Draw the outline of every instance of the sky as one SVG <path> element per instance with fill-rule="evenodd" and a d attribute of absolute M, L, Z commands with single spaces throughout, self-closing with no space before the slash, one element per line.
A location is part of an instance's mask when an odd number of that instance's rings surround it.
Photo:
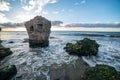
<path fill-rule="evenodd" d="M 120 0 L 0 0 L 0 23 L 8 23 L 6 22 L 19 23 L 24 22 L 38 15 L 39 15 L 43 16 L 52 21 L 59 20 L 64 22 L 65 23 L 78 23 L 76 22 L 85 23 L 115 23 L 120 22 Z"/>

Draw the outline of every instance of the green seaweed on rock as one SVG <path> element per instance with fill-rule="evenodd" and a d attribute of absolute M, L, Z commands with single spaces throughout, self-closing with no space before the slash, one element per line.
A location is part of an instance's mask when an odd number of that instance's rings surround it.
<path fill-rule="evenodd" d="M 76 44 L 68 43 L 65 45 L 67 46 L 63 48 L 67 51 L 65 52 L 68 52 L 69 54 L 81 56 L 85 56 L 96 55 L 98 51 L 98 48 L 99 46 L 95 40 L 90 40 L 89 38 L 85 38 L 82 40 L 80 40 L 75 43 Z"/>
<path fill-rule="evenodd" d="M 86 70 L 84 76 L 82 80 L 120 80 L 120 72 L 117 72 L 115 69 L 115 68 L 105 65 L 98 65 L 95 67 L 91 67 L 87 69 Z"/>

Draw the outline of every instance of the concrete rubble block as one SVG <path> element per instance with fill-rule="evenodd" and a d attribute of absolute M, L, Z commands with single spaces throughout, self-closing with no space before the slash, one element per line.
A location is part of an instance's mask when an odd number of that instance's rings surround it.
<path fill-rule="evenodd" d="M 37 16 L 35 17 L 29 21 L 25 22 L 25 26 L 27 30 L 29 38 L 29 46 L 32 47 L 45 47 L 49 45 L 49 38 L 50 34 L 51 30 L 50 32 L 51 25 L 51 21 L 48 20 L 41 16 Z"/>

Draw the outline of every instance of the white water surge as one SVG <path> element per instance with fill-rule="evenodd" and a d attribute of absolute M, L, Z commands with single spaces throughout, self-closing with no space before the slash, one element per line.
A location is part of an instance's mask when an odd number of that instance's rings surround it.
<path fill-rule="evenodd" d="M 11 48 L 11 49 L 13 52 L 13 54 L 5 58 L 1 63 L 3 65 L 16 65 L 17 67 L 18 72 L 16 76 L 16 80 L 37 80 L 45 78 L 48 80 L 50 80 L 49 72 L 49 68 L 52 67 L 58 67 L 65 63 L 66 64 L 73 63 L 74 65 L 74 61 L 78 59 L 78 57 L 67 54 L 63 48 L 64 48 L 66 43 L 69 42 L 75 42 L 76 40 L 80 40 L 87 36 L 80 35 L 82 34 L 78 32 L 55 32 L 52 36 L 56 36 L 57 38 L 50 39 L 50 43 L 49 47 L 43 48 L 38 48 L 32 49 L 34 48 L 29 48 L 28 42 L 24 42 L 24 38 L 28 38 L 26 33 L 12 32 L 12 34 L 9 34 L 10 32 L 5 33 L 5 32 L 1 35 L 3 35 L 3 40 L 4 40 L 2 44 L 6 47 Z M 100 45 L 98 55 L 96 56 L 86 57 L 82 57 L 84 61 L 88 63 L 90 66 L 94 66 L 97 64 L 102 64 L 109 65 L 115 67 L 116 70 L 120 71 L 120 38 L 113 38 L 106 36 L 91 36 L 93 37 L 88 37 L 95 40 L 96 40 L 99 45 Z M 13 41 L 13 43 L 8 43 L 11 41 Z M 66 34 L 61 34 L 61 33 L 65 33 Z M 119 35 L 119 33 L 116 34 Z M 101 33 L 104 34 L 106 33 Z M 75 33 L 75 35 L 73 34 Z M 97 34 L 99 34 L 98 32 Z M 112 32 L 111 34 L 113 34 Z M 7 37 L 8 36 L 10 37 Z"/>
<path fill-rule="evenodd" d="M 47 80 L 51 79 L 50 78 L 49 74 L 48 76 L 49 68 L 51 65 L 56 65 L 53 67 L 60 66 L 64 63 L 68 64 L 72 61 L 76 60 L 79 57 L 74 56 L 71 56 L 65 52 L 65 50 L 63 49 L 66 43 L 67 42 L 62 40 L 56 39 L 52 39 L 51 38 L 49 47 L 43 48 L 38 48 L 32 49 L 34 48 L 29 48 L 28 43 L 24 43 L 22 39 L 21 41 L 20 39 L 18 40 L 13 40 L 3 41 L 3 45 L 6 47 L 12 48 L 11 49 L 13 52 L 13 54 L 3 60 L 2 63 L 4 65 L 16 65 L 17 67 L 18 72 L 17 75 L 18 79 L 20 77 L 25 80 L 31 80 L 29 79 L 34 80 L 34 79 L 36 80 L 41 75 L 42 78 L 43 74 L 46 78 Z M 9 41 L 14 41 L 13 43 L 9 43 Z"/>

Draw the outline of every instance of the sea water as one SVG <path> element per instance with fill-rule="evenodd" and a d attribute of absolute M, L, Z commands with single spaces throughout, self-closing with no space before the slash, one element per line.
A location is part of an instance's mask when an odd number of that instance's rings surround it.
<path fill-rule="evenodd" d="M 17 76 L 16 80 L 19 80 L 19 76 L 20 78 L 22 75 L 22 80 L 29 80 L 40 79 L 40 76 L 44 75 L 45 76 L 47 80 L 50 80 L 49 71 L 49 67 L 56 65 L 53 67 L 58 67 L 65 63 L 67 64 L 71 63 L 75 63 L 73 62 L 79 58 L 76 56 L 72 56 L 68 54 L 67 53 L 63 48 L 64 48 L 67 42 L 75 43 L 77 41 L 75 40 L 80 40 L 86 37 L 90 38 L 91 39 L 96 40 L 99 45 L 100 45 L 98 54 L 95 56 L 82 57 L 82 59 L 92 67 L 96 65 L 97 64 L 103 64 L 112 66 L 118 71 L 120 71 L 120 32 L 88 32 L 70 31 L 52 31 L 50 36 L 53 37 L 49 39 L 50 43 L 48 47 L 42 48 L 29 48 L 29 44 L 27 40 L 28 38 L 27 32 L 1 32 L 1 39 L 3 40 L 2 44 L 6 47 L 10 48 L 13 52 L 13 54 L 7 57 L 2 61 L 1 61 L 0 65 L 16 65 L 17 67 L 18 72 L 16 76 Z M 110 37 L 111 35 L 116 37 Z"/>

